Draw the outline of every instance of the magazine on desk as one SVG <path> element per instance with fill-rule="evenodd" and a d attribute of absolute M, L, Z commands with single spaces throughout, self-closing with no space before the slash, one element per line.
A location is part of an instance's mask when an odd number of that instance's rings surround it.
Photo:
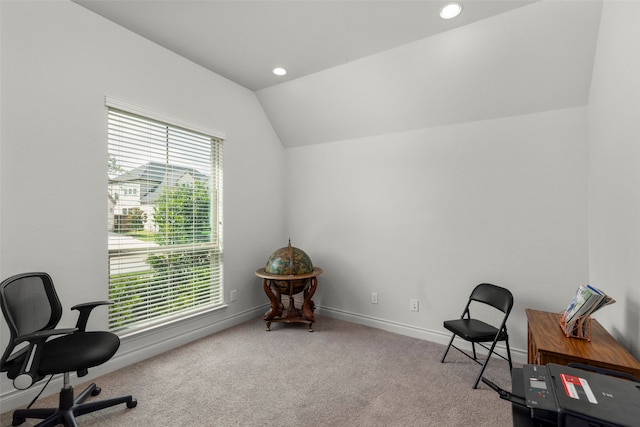
<path fill-rule="evenodd" d="M 579 285 L 575 293 L 569 303 L 567 307 L 562 314 L 561 322 L 564 327 L 565 331 L 573 331 L 573 335 L 584 336 L 586 331 L 578 329 L 587 327 L 587 322 L 583 321 L 602 307 L 615 303 L 615 300 L 599 289 L 591 285 Z"/>

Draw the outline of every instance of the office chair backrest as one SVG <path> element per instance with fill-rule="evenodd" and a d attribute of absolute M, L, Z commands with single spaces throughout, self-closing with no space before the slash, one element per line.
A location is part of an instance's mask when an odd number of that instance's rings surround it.
<path fill-rule="evenodd" d="M 501 311 L 507 315 L 509 314 L 512 308 L 514 300 L 512 293 L 507 289 L 492 284 L 484 283 L 475 287 L 470 297 L 470 301 L 478 301 L 489 305 Z"/>
<path fill-rule="evenodd" d="M 25 273 L 8 278 L 0 284 L 0 304 L 11 334 L 11 341 L 1 360 L 2 365 L 15 348 L 12 343 L 16 337 L 43 330 L 55 328 L 62 316 L 62 307 L 54 288 L 52 278 L 47 273 Z"/>

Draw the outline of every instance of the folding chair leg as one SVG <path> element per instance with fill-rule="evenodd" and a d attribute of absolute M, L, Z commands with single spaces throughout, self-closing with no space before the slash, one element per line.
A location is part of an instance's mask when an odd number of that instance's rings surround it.
<path fill-rule="evenodd" d="M 476 389 L 482 377 L 482 375 L 488 363 L 490 355 L 488 355 L 487 358 L 482 366 L 482 367 L 479 374 L 478 375 L 473 386 L 473 389 Z"/>
<path fill-rule="evenodd" d="M 446 357 L 456 335 L 454 334 L 453 334 L 451 339 L 442 357 L 440 362 L 443 363 Z"/>
<path fill-rule="evenodd" d="M 480 381 L 486 367 L 487 366 L 492 354 L 493 354 L 495 347 L 497 343 L 497 339 L 496 341 L 494 341 L 488 353 L 480 371 L 473 386 L 473 389 L 476 389 Z"/>
<path fill-rule="evenodd" d="M 511 354 L 510 355 L 510 350 L 508 336 L 507 336 L 505 340 L 506 347 L 508 360 L 509 364 L 510 371 L 512 371 L 513 370 Z"/>

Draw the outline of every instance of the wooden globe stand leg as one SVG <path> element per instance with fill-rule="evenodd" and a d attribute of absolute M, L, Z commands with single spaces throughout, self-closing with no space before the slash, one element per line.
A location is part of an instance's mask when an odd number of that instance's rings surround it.
<path fill-rule="evenodd" d="M 314 312 L 314 303 L 311 299 L 317 288 L 317 277 L 312 277 L 304 290 L 304 299 L 301 310 L 295 307 L 295 301 L 293 297 L 293 283 L 290 284 L 289 301 L 289 306 L 285 309 L 281 301 L 281 296 L 280 291 L 272 289 L 272 279 L 263 278 L 263 288 L 271 303 L 271 308 L 263 317 L 266 323 L 266 331 L 270 331 L 271 322 L 284 322 L 291 323 L 298 322 L 308 324 L 308 328 L 309 332 L 313 332 Z"/>
<path fill-rule="evenodd" d="M 277 296 L 272 292 L 271 287 L 271 280 L 264 278 L 263 281 L 263 287 L 266 294 L 271 302 L 271 307 L 269 311 L 264 315 L 264 319 L 267 323 L 266 324 L 266 330 L 270 331 L 271 320 L 282 315 L 283 307 L 281 301 L 281 297 L 280 293 L 276 291 Z"/>
<path fill-rule="evenodd" d="M 315 307 L 314 303 L 311 299 L 315 292 L 317 288 L 318 282 L 316 277 L 312 277 L 310 280 L 311 282 L 310 286 L 304 290 L 304 301 L 302 307 L 302 317 L 309 321 L 309 332 L 313 332 L 312 326 L 315 319 L 314 312 Z"/>

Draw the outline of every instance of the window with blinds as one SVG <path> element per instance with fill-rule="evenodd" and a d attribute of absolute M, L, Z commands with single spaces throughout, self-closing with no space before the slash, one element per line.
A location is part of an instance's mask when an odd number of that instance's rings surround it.
<path fill-rule="evenodd" d="M 108 107 L 108 213 L 109 297 L 114 303 L 109 310 L 109 326 L 112 331 L 123 334 L 150 327 L 223 304 L 222 249 L 222 139 L 115 108 Z"/>

